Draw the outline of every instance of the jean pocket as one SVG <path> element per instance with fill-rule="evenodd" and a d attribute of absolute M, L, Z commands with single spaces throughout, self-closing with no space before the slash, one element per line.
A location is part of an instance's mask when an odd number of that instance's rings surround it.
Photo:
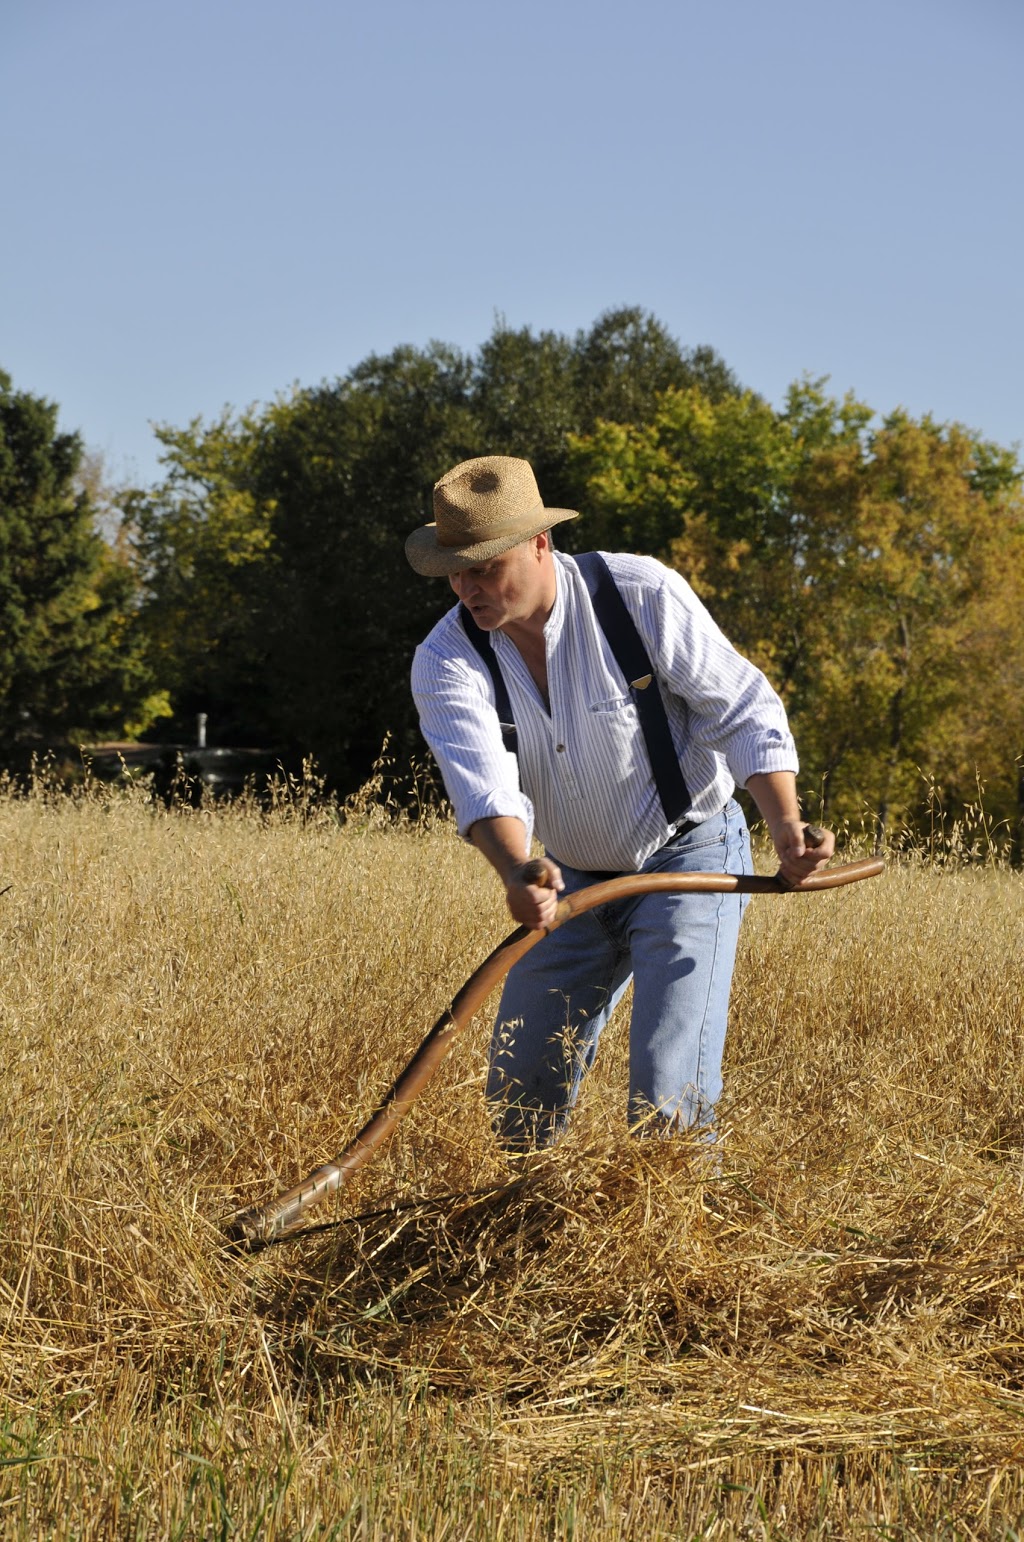
<path fill-rule="evenodd" d="M 701 834 L 701 826 L 695 831 L 684 840 L 678 843 L 679 848 L 686 851 L 694 851 L 714 847 L 724 847 L 727 843 L 727 832 L 721 827 L 714 833 Z"/>
<path fill-rule="evenodd" d="M 715 847 L 723 847 L 728 845 L 730 838 L 729 821 L 724 813 L 714 816 L 680 835 L 671 843 L 675 848 L 686 852 Z"/>

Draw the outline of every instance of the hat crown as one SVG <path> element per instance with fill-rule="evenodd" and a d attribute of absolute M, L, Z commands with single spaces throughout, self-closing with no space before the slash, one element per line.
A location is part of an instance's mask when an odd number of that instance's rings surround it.
<path fill-rule="evenodd" d="M 488 561 L 550 529 L 554 525 L 577 517 L 576 511 L 545 506 L 530 462 L 516 457 L 493 455 L 466 460 L 453 468 L 435 484 L 433 494 L 434 522 L 414 530 L 405 542 L 405 553 L 414 570 L 426 576 L 449 576 L 474 565 Z"/>
<path fill-rule="evenodd" d="M 532 467 L 526 460 L 504 456 L 486 456 L 459 463 L 434 486 L 433 502 L 438 546 L 449 548 L 460 548 L 513 537 L 521 532 L 524 540 L 536 530 L 538 516 L 542 515 L 544 507 Z"/>

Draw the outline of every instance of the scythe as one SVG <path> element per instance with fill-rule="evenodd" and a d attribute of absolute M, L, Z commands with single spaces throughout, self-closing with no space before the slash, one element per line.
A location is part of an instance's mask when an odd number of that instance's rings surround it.
<path fill-rule="evenodd" d="M 227 1227 L 229 1241 L 253 1252 L 293 1231 L 314 1204 L 346 1183 L 380 1146 L 385 1143 L 446 1056 L 457 1034 L 471 1022 L 477 1010 L 514 964 L 547 935 L 576 916 L 612 901 L 652 892 L 736 893 L 747 894 L 816 892 L 878 875 L 885 866 L 880 858 L 868 858 L 813 873 L 796 888 L 777 876 L 754 876 L 713 873 L 678 873 L 630 874 L 596 883 L 562 898 L 551 926 L 533 931 L 521 926 L 508 935 L 483 961 L 461 987 L 385 1095 L 376 1111 L 335 1159 L 316 1168 L 307 1178 L 269 1202 L 240 1211 Z M 807 827 L 807 844 L 818 845 L 823 837 L 814 827 Z M 538 882 L 545 869 L 538 867 Z"/>

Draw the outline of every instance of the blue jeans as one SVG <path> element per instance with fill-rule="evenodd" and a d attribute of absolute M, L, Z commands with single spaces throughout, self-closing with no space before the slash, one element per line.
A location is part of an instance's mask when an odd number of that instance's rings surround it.
<path fill-rule="evenodd" d="M 710 1127 L 722 1085 L 721 1072 L 731 982 L 740 922 L 748 897 L 734 894 L 652 893 L 607 904 L 565 923 L 514 966 L 507 977 L 491 1042 L 487 1089 L 496 1131 L 506 1148 L 524 1150 L 554 1142 L 563 1132 L 584 1077 L 594 1063 L 600 1035 L 632 976 L 634 987 L 630 1033 L 628 1112 L 633 1127 Z M 752 872 L 749 836 L 741 807 L 731 800 L 724 812 L 687 831 L 649 857 L 641 872 Z M 594 883 L 596 876 L 560 864 L 567 893 Z"/>

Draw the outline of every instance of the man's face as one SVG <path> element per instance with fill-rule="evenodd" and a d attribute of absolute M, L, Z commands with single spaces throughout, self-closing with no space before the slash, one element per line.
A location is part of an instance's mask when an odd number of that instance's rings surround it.
<path fill-rule="evenodd" d="M 526 621 L 536 615 L 547 604 L 547 571 L 543 559 L 547 539 L 541 535 L 484 563 L 450 575 L 449 581 L 456 596 L 466 606 L 477 625 L 484 631 L 498 630 L 511 623 Z"/>

